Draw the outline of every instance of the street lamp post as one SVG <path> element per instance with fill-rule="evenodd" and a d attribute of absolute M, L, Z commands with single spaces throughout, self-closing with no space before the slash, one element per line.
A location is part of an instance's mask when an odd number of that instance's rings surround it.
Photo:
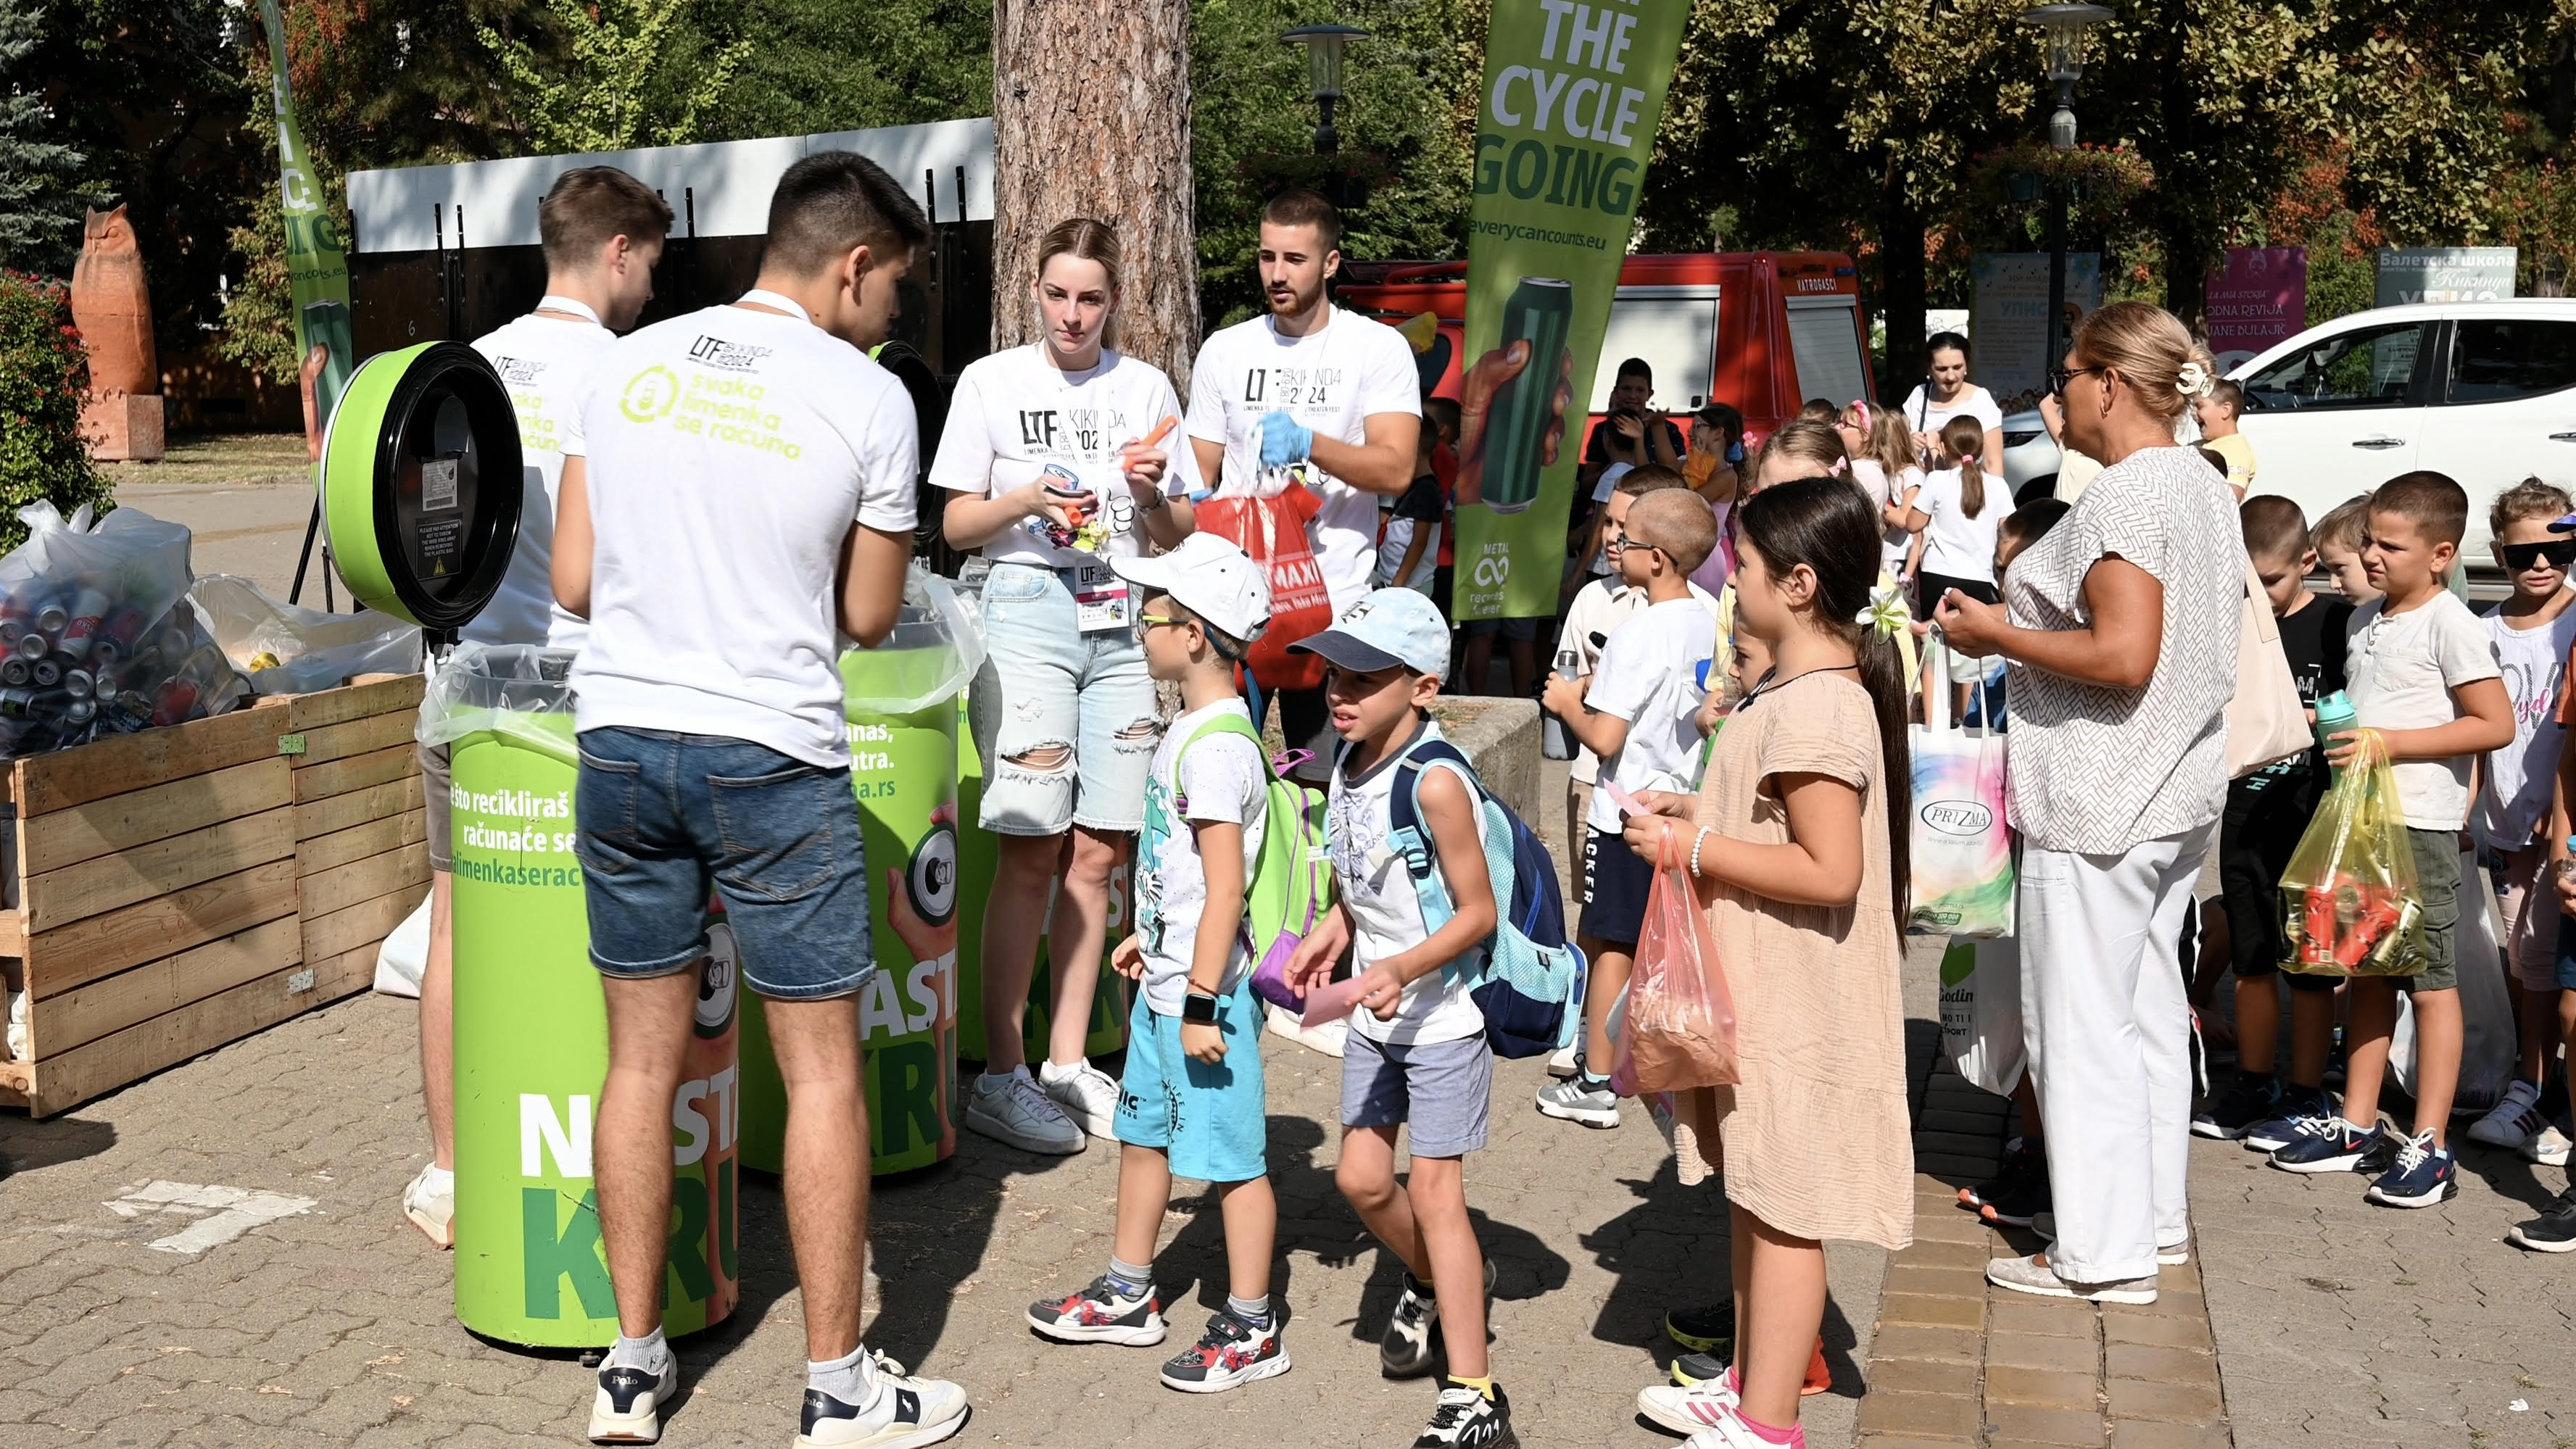
<path fill-rule="evenodd" d="M 1338 153 L 1338 134 L 1335 124 L 1336 103 L 1343 95 L 1344 49 L 1349 42 L 1370 36 L 1365 29 L 1343 25 L 1311 25 L 1288 30 L 1280 37 L 1283 42 L 1306 47 L 1310 96 L 1319 104 L 1320 118 L 1313 141 L 1315 155 L 1329 157 Z M 1341 187 L 1329 178 L 1323 190 L 1336 205 L 1345 205 Z"/>
<path fill-rule="evenodd" d="M 2041 30 L 2045 37 L 2044 75 L 2056 86 L 2056 107 L 2049 124 L 2050 148 L 2064 152 L 2076 145 L 2076 120 L 2073 110 L 2074 89 L 2083 69 L 2083 39 L 2088 28 L 2113 16 L 2106 6 L 2088 3 L 2051 3 L 2036 7 L 2021 17 L 2021 23 Z M 2050 252 L 2049 295 L 2046 329 L 2045 367 L 2060 366 L 2064 347 L 2065 276 L 2069 201 L 2067 181 L 2052 178 L 2049 184 L 2048 244 Z"/>

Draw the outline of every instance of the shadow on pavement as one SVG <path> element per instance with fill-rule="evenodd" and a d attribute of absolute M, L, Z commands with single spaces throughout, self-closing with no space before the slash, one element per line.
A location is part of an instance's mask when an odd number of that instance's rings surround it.
<path fill-rule="evenodd" d="M 0 1115 L 0 1179 L 91 1157 L 105 1152 L 117 1144 L 117 1133 L 111 1124 L 74 1117 L 59 1117 L 41 1121 L 13 1115 Z"/>

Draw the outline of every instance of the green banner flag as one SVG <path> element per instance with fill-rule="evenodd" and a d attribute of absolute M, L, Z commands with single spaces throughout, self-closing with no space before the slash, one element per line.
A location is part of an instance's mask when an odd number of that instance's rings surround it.
<path fill-rule="evenodd" d="M 282 17 L 276 0 L 260 0 L 271 62 L 272 90 L 280 155 L 280 189 L 299 359 L 309 359 L 316 345 L 326 349 L 327 359 L 315 380 L 316 424 L 327 424 L 356 362 L 351 317 L 348 269 L 343 248 L 294 116 L 288 77 L 288 54 Z"/>
<path fill-rule="evenodd" d="M 1465 334 L 1465 432 L 1460 447 L 1456 611 L 1461 618 L 1552 616 L 1558 595 L 1567 508 L 1582 441 L 1584 411 L 1689 6 L 1688 0 L 1614 0 L 1597 6 L 1569 0 L 1494 0 L 1475 149 Z M 1553 465 L 1543 461 L 1560 426 L 1562 442 Z"/>

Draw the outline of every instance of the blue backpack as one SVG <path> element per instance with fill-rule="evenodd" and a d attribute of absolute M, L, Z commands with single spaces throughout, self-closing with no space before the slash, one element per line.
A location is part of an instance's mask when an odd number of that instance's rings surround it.
<path fill-rule="evenodd" d="M 1476 951 L 1443 968 L 1455 979 L 1473 979 L 1470 995 L 1485 1018 L 1487 1043 L 1498 1058 L 1515 1059 L 1552 1053 L 1571 1045 L 1580 1033 L 1586 960 L 1569 936 L 1553 858 L 1531 827 L 1487 792 L 1464 755 L 1444 739 L 1417 740 L 1398 762 L 1399 776 L 1391 790 L 1389 850 L 1403 856 L 1416 890 L 1426 930 L 1435 932 L 1456 914 L 1436 864 L 1434 840 L 1423 825 L 1417 796 L 1426 765 L 1453 766 L 1478 804 L 1487 870 L 1498 907 L 1497 929 Z"/>

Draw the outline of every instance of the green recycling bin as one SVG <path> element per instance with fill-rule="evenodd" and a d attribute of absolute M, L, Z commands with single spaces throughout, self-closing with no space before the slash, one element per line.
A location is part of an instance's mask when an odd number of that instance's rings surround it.
<path fill-rule="evenodd" d="M 618 1332 L 592 1183 L 591 1136 L 608 1055 L 602 991 L 588 955 L 582 876 L 573 849 L 577 764 L 565 652 L 467 646 L 439 672 L 422 707 L 423 738 L 449 743 L 454 854 L 454 1067 L 457 1121 L 455 1292 L 459 1322 L 480 1335 L 549 1348 L 607 1346 Z M 729 929 L 712 925 L 695 1026 L 670 1116 L 676 1177 L 665 1296 L 665 1328 L 674 1337 L 722 1322 L 738 1302 L 736 966 Z"/>
<path fill-rule="evenodd" d="M 858 998 L 874 1174 L 932 1166 L 955 1152 L 960 912 L 957 692 L 966 669 L 948 623 L 928 611 L 908 608 L 892 636 L 878 649 L 849 651 L 841 660 L 852 771 L 865 842 L 876 971 Z M 746 992 L 742 1036 L 742 1162 L 751 1168 L 776 1173 L 782 1166 L 786 1095 L 767 1038 L 761 1002 Z"/>
<path fill-rule="evenodd" d="M 961 899 L 966 904 L 959 939 L 960 1055 L 978 1062 L 988 1059 L 983 1013 L 981 931 L 997 868 L 998 847 L 994 835 L 980 826 L 981 765 L 969 718 L 961 717 L 961 740 L 968 742 L 958 753 L 958 805 Z M 1125 1047 L 1128 1012 L 1124 980 L 1108 966 L 1109 957 L 1129 926 L 1130 864 L 1123 862 L 1113 869 L 1105 915 L 1106 935 L 1085 1050 L 1091 1056 L 1107 1055 Z M 1038 943 L 1031 985 L 1023 1016 L 1023 1050 L 1030 1061 L 1042 1060 L 1046 1053 L 1053 994 L 1048 942 L 1042 934 Z"/>

